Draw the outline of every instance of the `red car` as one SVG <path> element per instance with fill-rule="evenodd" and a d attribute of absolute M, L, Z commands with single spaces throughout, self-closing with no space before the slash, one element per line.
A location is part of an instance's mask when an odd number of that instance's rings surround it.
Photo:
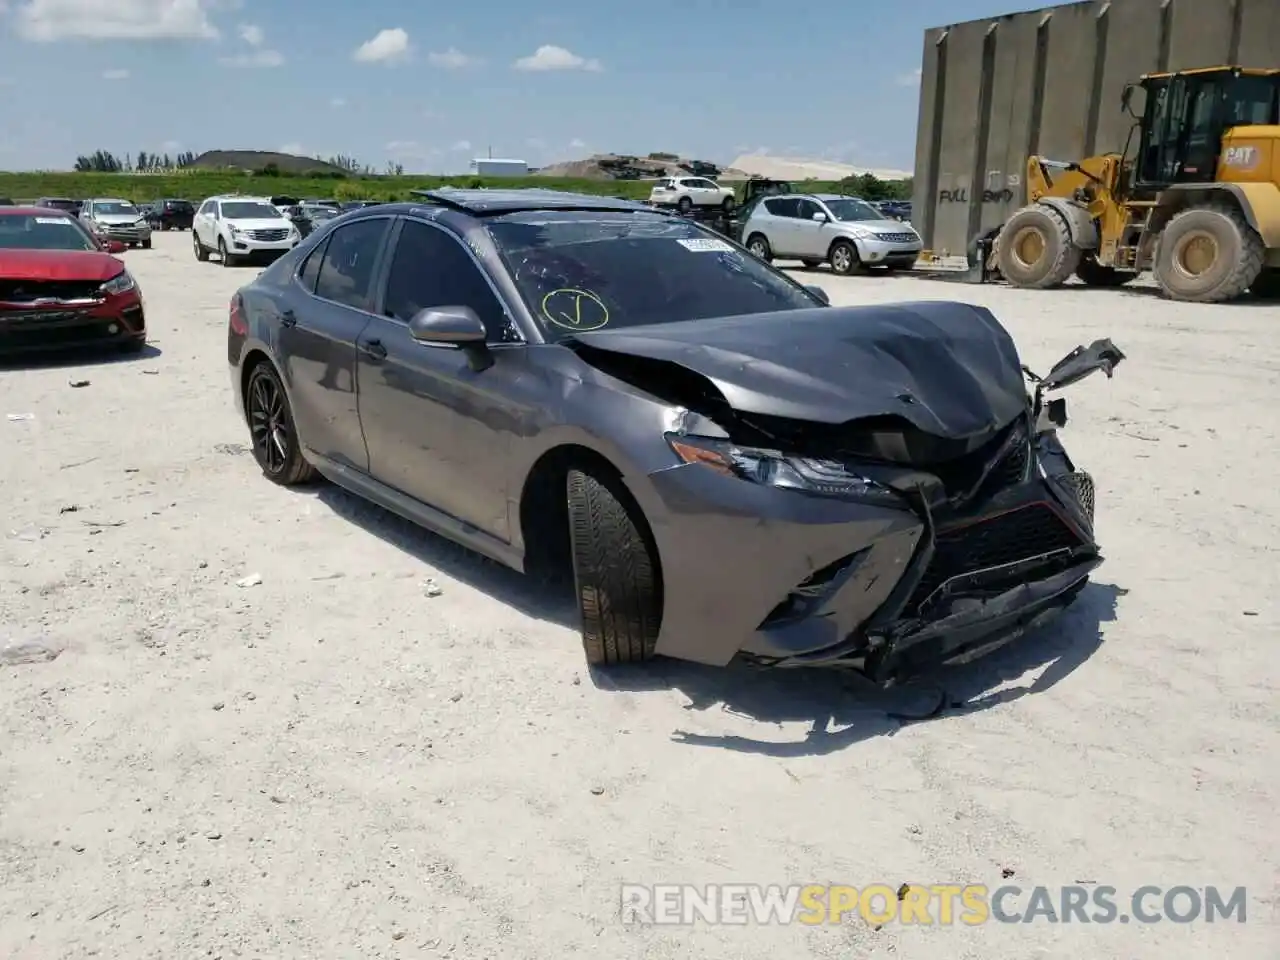
<path fill-rule="evenodd" d="M 141 352 L 147 343 L 143 299 L 139 287 L 122 260 L 112 255 L 123 251 L 124 246 L 116 241 L 102 242 L 90 234 L 78 220 L 58 210 L 35 207 L 0 207 L 0 353 L 65 347 L 110 346 L 129 352 Z"/>

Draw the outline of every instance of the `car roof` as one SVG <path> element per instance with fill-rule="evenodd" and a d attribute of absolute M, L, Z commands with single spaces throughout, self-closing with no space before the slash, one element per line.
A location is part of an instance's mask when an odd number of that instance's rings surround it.
<path fill-rule="evenodd" d="M 438 205 L 479 217 L 512 212 L 539 211 L 652 212 L 652 208 L 640 202 L 596 195 L 582 194 L 538 188 L 442 189 L 411 192 Z M 396 204 L 384 206 L 402 206 Z"/>
<path fill-rule="evenodd" d="M 85 200 L 84 203 L 128 203 L 132 205 L 133 201 L 119 197 L 93 197 Z"/>

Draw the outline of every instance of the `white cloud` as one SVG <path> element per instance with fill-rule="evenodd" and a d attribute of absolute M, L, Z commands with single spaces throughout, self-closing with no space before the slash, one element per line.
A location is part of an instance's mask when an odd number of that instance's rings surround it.
<path fill-rule="evenodd" d="M 355 50 L 352 57 L 356 62 L 376 63 L 394 63 L 407 59 L 410 53 L 409 34 L 400 27 L 382 30 Z"/>
<path fill-rule="evenodd" d="M 421 147 L 417 141 L 394 140 L 385 144 L 385 150 L 391 154 L 403 154 L 414 153 L 420 151 Z"/>
<path fill-rule="evenodd" d="M 118 69 L 106 69 L 102 74 L 102 78 L 109 81 L 115 81 L 128 79 L 131 73 L 126 69 Z"/>
<path fill-rule="evenodd" d="M 182 146 L 181 142 L 174 140 L 166 140 L 161 146 L 162 150 L 169 152 L 175 152 L 180 150 Z"/>
<path fill-rule="evenodd" d="M 465 54 L 453 46 L 443 52 L 429 52 L 428 61 L 434 66 L 445 69 L 455 70 L 477 65 L 481 63 L 479 59 Z"/>
<path fill-rule="evenodd" d="M 584 58 L 562 47 L 553 45 L 542 45 L 532 55 L 518 59 L 512 66 L 518 70 L 538 72 L 553 71 L 580 70 L 595 72 L 601 71 L 603 67 L 599 60 Z"/>
<path fill-rule="evenodd" d="M 919 85 L 922 77 L 922 69 L 919 68 L 901 75 L 896 78 L 896 83 L 901 86 L 908 87 L 914 87 Z"/>
<path fill-rule="evenodd" d="M 575 149 L 582 149 L 587 146 L 586 142 L 579 138 L 574 138 L 569 143 L 569 147 Z"/>
<path fill-rule="evenodd" d="M 259 47 L 265 42 L 265 36 L 264 31 L 260 27 L 250 24 L 241 24 L 238 29 L 239 35 L 244 42 L 250 46 L 255 47 Z"/>
<path fill-rule="evenodd" d="M 26 4 L 15 8 L 17 34 L 27 40 L 37 42 L 54 42 L 71 39 L 110 40 L 215 39 L 220 35 L 209 19 L 210 0 L 27 0 Z"/>
<path fill-rule="evenodd" d="M 465 152 L 471 150 L 472 146 L 471 142 L 465 139 L 455 142 L 450 149 L 455 152 Z"/>
<path fill-rule="evenodd" d="M 283 65 L 284 57 L 280 52 L 270 49 L 260 49 L 247 53 L 219 58 L 219 63 L 223 66 L 240 69 L 273 68 Z"/>
<path fill-rule="evenodd" d="M 285 144 L 279 148 L 278 152 L 298 156 L 306 156 L 306 152 L 301 144 L 295 142 Z"/>
<path fill-rule="evenodd" d="M 343 97 L 335 97 L 330 100 L 330 106 L 336 109 L 342 108 L 346 106 L 347 102 Z"/>

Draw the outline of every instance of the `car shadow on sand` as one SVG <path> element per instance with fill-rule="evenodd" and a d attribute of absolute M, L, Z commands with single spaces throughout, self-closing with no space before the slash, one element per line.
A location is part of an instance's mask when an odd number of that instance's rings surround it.
<path fill-rule="evenodd" d="M 684 709 L 699 712 L 717 709 L 774 727 L 786 723 L 806 723 L 809 729 L 802 739 L 788 741 L 673 731 L 674 742 L 785 758 L 833 753 L 877 736 L 891 736 L 909 725 L 985 710 L 1048 691 L 1083 665 L 1103 643 L 1103 624 L 1115 621 L 1118 601 L 1128 591 L 1112 584 L 1091 583 L 1062 615 L 1049 624 L 967 664 L 944 667 L 895 688 L 879 688 L 847 672 L 831 669 L 763 669 L 742 665 L 715 667 L 661 658 L 642 665 L 590 669 L 591 682 L 602 691 L 636 693 L 677 690 L 689 699 Z M 317 499 L 341 517 L 445 574 L 529 616 L 577 630 L 578 616 L 569 579 L 550 581 L 520 574 L 415 525 L 336 486 L 323 482 L 316 490 Z M 1042 667 L 1034 681 L 1005 686 Z"/>
<path fill-rule="evenodd" d="M 81 367 L 98 367 L 151 361 L 162 356 L 162 351 L 149 342 L 142 351 L 134 353 L 121 351 L 110 347 L 62 349 L 18 354 L 11 356 L 0 355 L 0 371 L 39 370 Z"/>
<path fill-rule="evenodd" d="M 641 672 L 592 674 L 598 686 L 618 690 L 677 689 L 690 699 L 685 709 L 699 712 L 717 709 L 768 725 L 803 723 L 810 727 L 801 740 L 757 739 L 739 734 L 714 735 L 676 730 L 672 739 L 681 743 L 784 758 L 830 754 L 876 736 L 891 736 L 910 725 L 985 710 L 1049 690 L 1080 668 L 1104 642 L 1102 625 L 1115 619 L 1118 598 L 1128 591 L 1110 584 L 1091 583 L 1062 615 L 1051 623 L 967 664 L 943 667 L 891 688 L 877 687 L 850 673 L 832 669 L 769 670 L 746 667 L 714 668 L 674 661 L 659 662 Z M 1009 687 L 1005 685 L 1043 667 L 1036 679 Z"/>

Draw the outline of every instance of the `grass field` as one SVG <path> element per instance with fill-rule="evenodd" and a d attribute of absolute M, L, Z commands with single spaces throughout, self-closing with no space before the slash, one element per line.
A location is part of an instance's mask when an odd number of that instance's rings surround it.
<path fill-rule="evenodd" d="M 509 188 L 535 187 L 640 199 L 648 198 L 653 182 L 539 177 L 499 178 L 464 176 L 446 178 L 423 176 L 353 176 L 348 178 L 268 176 L 212 171 L 194 171 L 174 174 L 22 173 L 0 172 L 0 197 L 22 200 L 50 197 L 88 198 L 93 197 L 119 197 L 142 203 L 163 198 L 185 198 L 197 202 L 209 196 L 228 193 L 324 198 L 389 200 L 410 199 L 409 191 L 443 186 Z M 805 190 L 839 192 L 838 184 L 819 181 L 805 181 Z"/>

